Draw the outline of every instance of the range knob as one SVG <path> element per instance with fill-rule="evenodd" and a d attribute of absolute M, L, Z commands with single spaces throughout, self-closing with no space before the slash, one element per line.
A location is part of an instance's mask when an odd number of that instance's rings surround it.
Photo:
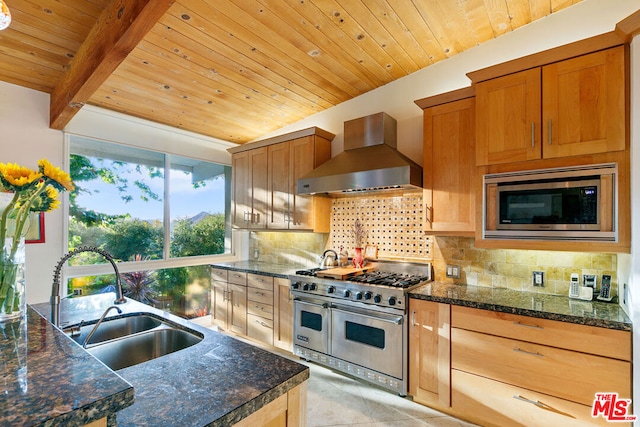
<path fill-rule="evenodd" d="M 292 282 L 291 287 L 291 289 L 299 289 L 300 287 L 300 283 L 298 282 Z"/>
<path fill-rule="evenodd" d="M 364 293 L 364 298 L 365 300 L 369 300 L 371 299 L 373 295 L 372 296 L 372 292 L 368 291 Z"/>
<path fill-rule="evenodd" d="M 330 294 L 336 293 L 335 292 L 336 288 L 333 286 L 329 286 L 327 289 L 327 293 Z"/>
<path fill-rule="evenodd" d="M 317 287 L 315 283 L 311 283 L 309 286 L 309 290 L 314 291 L 318 288 Z"/>
<path fill-rule="evenodd" d="M 301 288 L 305 291 L 308 291 L 309 289 L 309 285 L 308 283 L 304 283 L 303 287 Z"/>
<path fill-rule="evenodd" d="M 351 294 L 351 291 L 347 289 L 346 288 L 343 292 L 343 296 L 346 298 L 349 298 Z"/>
<path fill-rule="evenodd" d="M 373 298 L 374 302 L 377 304 L 381 302 L 382 298 L 383 297 L 379 294 L 376 294 Z"/>
<path fill-rule="evenodd" d="M 363 292 L 356 292 L 355 295 L 355 299 L 357 300 L 361 300 L 363 296 L 362 293 Z"/>
<path fill-rule="evenodd" d="M 388 304 L 391 306 L 396 305 L 397 299 L 395 296 L 390 296 L 388 299 Z"/>

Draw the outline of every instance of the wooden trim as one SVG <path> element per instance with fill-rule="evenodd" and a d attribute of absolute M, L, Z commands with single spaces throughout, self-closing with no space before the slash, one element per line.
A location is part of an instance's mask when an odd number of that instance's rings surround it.
<path fill-rule="evenodd" d="M 628 43 L 632 38 L 640 33 L 640 9 L 623 20 L 617 23 L 614 31 L 622 38 Z"/>
<path fill-rule="evenodd" d="M 332 133 L 317 127 L 313 127 L 301 130 L 257 141 L 240 145 L 235 147 L 228 148 L 227 151 L 232 154 L 233 154 L 278 143 L 309 136 L 318 136 L 331 141 L 335 138 L 335 134 Z"/>
<path fill-rule="evenodd" d="M 448 92 L 429 97 L 413 101 L 419 107 L 423 109 L 451 102 L 473 97 L 475 96 L 475 87 L 471 86 L 469 87 L 463 88 Z"/>
<path fill-rule="evenodd" d="M 109 3 L 79 49 L 66 72 L 51 93 L 50 108 L 50 125 L 52 129 L 62 130 L 66 125 L 132 51 L 165 13 L 175 0 L 114 0 Z"/>
<path fill-rule="evenodd" d="M 547 50 L 475 71 L 466 74 L 474 84 L 497 77 L 541 66 L 590 53 L 624 44 L 625 41 L 617 32 L 613 31 L 572 43 Z"/>

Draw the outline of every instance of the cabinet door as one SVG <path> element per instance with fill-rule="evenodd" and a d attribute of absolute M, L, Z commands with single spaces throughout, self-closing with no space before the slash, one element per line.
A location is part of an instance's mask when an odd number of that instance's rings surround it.
<path fill-rule="evenodd" d="M 290 290 L 290 280 L 281 278 L 275 278 L 274 295 L 274 345 L 280 348 L 291 352 L 293 341 L 293 299 Z"/>
<path fill-rule="evenodd" d="M 292 202 L 291 209 L 292 215 L 289 229 L 313 229 L 313 196 L 298 196 L 296 193 L 296 184 L 298 179 L 314 169 L 316 165 L 315 144 L 313 136 L 308 136 L 290 141 L 290 165 L 289 178 L 290 186 L 289 190 Z"/>
<path fill-rule="evenodd" d="M 624 46 L 614 48 L 559 62 L 543 67 L 542 76 L 543 104 L 543 158 L 551 158 L 625 150 L 625 71 Z"/>
<path fill-rule="evenodd" d="M 449 407 L 451 386 L 450 373 L 450 305 L 415 299 L 410 299 L 409 364 L 409 391 L 413 396 L 415 401 L 439 407 Z"/>
<path fill-rule="evenodd" d="M 475 234 L 475 195 L 474 188 L 475 166 L 475 99 L 469 98 L 424 109 L 424 172 L 425 228 L 427 232 L 443 232 L 448 234 L 471 235 Z"/>
<path fill-rule="evenodd" d="M 211 310 L 212 322 L 216 325 L 224 329 L 227 329 L 228 303 L 227 282 L 212 281 L 211 298 Z"/>
<path fill-rule="evenodd" d="M 272 229 L 286 229 L 289 227 L 291 211 L 290 200 L 292 198 L 290 176 L 290 145 L 288 141 L 283 143 L 275 144 L 268 147 L 268 208 L 267 228 Z"/>
<path fill-rule="evenodd" d="M 266 228 L 267 206 L 267 146 L 234 154 L 232 158 L 233 180 L 233 195 L 234 207 L 233 222 L 234 226 L 242 228 Z"/>
<path fill-rule="evenodd" d="M 537 68 L 481 82 L 476 85 L 476 165 L 485 165 L 517 162 L 537 159 L 541 159 L 541 68 Z"/>
<path fill-rule="evenodd" d="M 233 198 L 233 217 L 232 222 L 235 227 L 246 228 L 249 226 L 252 202 L 251 169 L 249 152 L 245 151 L 232 155 L 232 176 Z"/>
<path fill-rule="evenodd" d="M 238 334 L 246 335 L 247 331 L 247 290 L 246 286 L 231 284 L 229 286 L 230 293 L 228 326 L 231 331 Z"/>

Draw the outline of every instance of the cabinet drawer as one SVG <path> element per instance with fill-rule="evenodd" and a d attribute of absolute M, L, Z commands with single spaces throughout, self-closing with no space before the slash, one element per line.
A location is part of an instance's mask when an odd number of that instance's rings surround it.
<path fill-rule="evenodd" d="M 251 314 L 266 319 L 273 320 L 273 305 L 263 303 L 249 300 L 247 304 L 247 310 L 248 314 Z"/>
<path fill-rule="evenodd" d="M 628 362 L 582 353 L 460 329 L 452 327 L 452 368 L 487 377 L 503 382 L 591 406 L 596 392 L 617 392 L 623 398 L 631 398 L 631 364 Z"/>
<path fill-rule="evenodd" d="M 273 289 L 274 278 L 270 276 L 261 275 L 257 274 L 249 273 L 247 275 L 247 285 L 251 287 L 272 291 Z"/>
<path fill-rule="evenodd" d="M 250 314 L 247 317 L 247 335 L 252 338 L 256 339 L 266 344 L 273 345 L 273 321 Z"/>
<path fill-rule="evenodd" d="M 230 283 L 247 286 L 247 273 L 243 272 L 233 271 L 229 271 L 228 274 L 228 282 Z"/>
<path fill-rule="evenodd" d="M 452 306 L 452 327 L 464 329 L 557 347 L 614 358 L 629 361 L 631 360 L 631 332 L 575 324 L 558 321 L 471 308 L 458 306 Z"/>
<path fill-rule="evenodd" d="M 212 280 L 225 282 L 225 284 L 228 280 L 228 270 L 212 267 L 211 270 L 211 276 Z"/>
<path fill-rule="evenodd" d="M 591 410 L 592 404 L 582 405 L 566 400 L 524 389 L 460 371 L 452 370 L 452 408 L 455 413 L 477 424 L 486 426 L 523 427 L 545 427 L 552 426 L 575 427 L 611 425 L 602 416 L 591 418 Z M 620 426 L 629 426 L 629 423 L 620 423 Z"/>
<path fill-rule="evenodd" d="M 257 288 L 248 287 L 248 300 L 268 305 L 273 305 L 274 301 L 272 296 L 274 295 L 272 290 L 265 290 Z"/>

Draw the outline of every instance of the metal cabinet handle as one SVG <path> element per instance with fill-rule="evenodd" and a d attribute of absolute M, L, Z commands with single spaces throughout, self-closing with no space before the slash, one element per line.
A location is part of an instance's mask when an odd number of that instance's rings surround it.
<path fill-rule="evenodd" d="M 542 330 L 545 328 L 537 325 L 534 325 L 518 322 L 519 321 L 514 321 L 513 324 L 517 326 L 519 326 L 536 329 Z"/>
<path fill-rule="evenodd" d="M 256 309 L 261 311 L 265 311 L 264 307 L 258 305 L 254 305 L 254 309 L 255 307 Z"/>
<path fill-rule="evenodd" d="M 552 121 L 550 118 L 548 121 L 548 144 L 551 145 L 552 145 Z"/>
<path fill-rule="evenodd" d="M 531 125 L 531 147 L 534 148 L 535 146 L 535 122 L 532 122 Z"/>
<path fill-rule="evenodd" d="M 572 415 L 561 411 L 546 404 L 537 400 L 535 401 L 524 397 L 520 395 L 513 395 L 512 397 L 515 399 L 523 401 L 532 404 L 537 407 L 546 410 L 562 415 L 573 418 L 575 418 L 576 417 Z"/>
<path fill-rule="evenodd" d="M 261 321 L 256 319 L 255 322 L 256 323 L 266 328 L 269 328 L 270 330 L 270 326 L 265 323 Z"/>
<path fill-rule="evenodd" d="M 425 206 L 426 211 L 427 213 L 425 216 L 425 220 L 431 224 L 433 221 L 433 208 L 429 206 Z"/>
<path fill-rule="evenodd" d="M 522 353 L 538 357 L 544 357 L 544 355 L 540 353 L 536 352 L 532 352 L 520 349 L 521 348 L 515 347 L 514 346 L 513 351 Z"/>
<path fill-rule="evenodd" d="M 415 310 L 412 310 L 411 317 L 411 326 L 418 326 L 418 325 L 415 321 L 415 314 L 416 314 Z"/>

